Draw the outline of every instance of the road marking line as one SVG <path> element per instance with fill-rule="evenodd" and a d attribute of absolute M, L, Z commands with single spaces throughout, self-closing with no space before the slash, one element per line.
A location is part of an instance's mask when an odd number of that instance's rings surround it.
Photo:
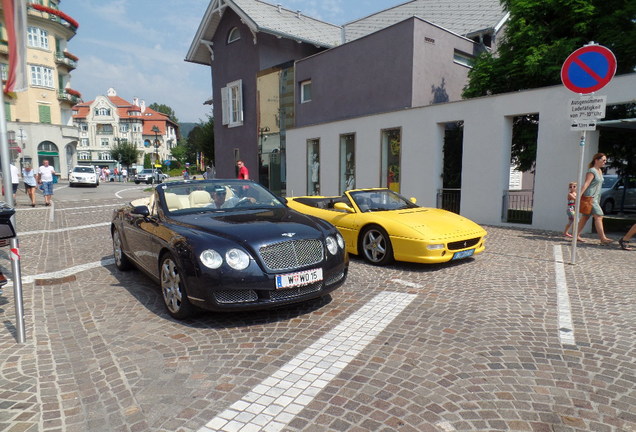
<path fill-rule="evenodd" d="M 566 345 L 576 345 L 574 336 L 574 332 L 572 320 L 570 303 L 563 261 L 562 249 L 560 245 L 556 245 L 554 248 L 555 270 L 555 277 L 557 289 L 558 320 L 559 334 L 561 344 Z"/>
<path fill-rule="evenodd" d="M 392 281 L 405 286 L 413 288 L 422 288 L 423 286 L 419 284 L 403 280 L 399 279 L 393 279 Z"/>
<path fill-rule="evenodd" d="M 70 211 L 78 210 L 83 209 L 92 209 L 108 207 L 121 207 L 125 204 L 119 203 L 115 203 L 117 204 L 100 204 L 98 207 L 94 206 L 71 207 L 56 210 L 57 212 Z"/>
<path fill-rule="evenodd" d="M 113 265 L 115 262 L 114 258 L 107 258 L 96 262 L 88 263 L 53 272 L 27 276 L 22 276 L 22 284 L 32 283 L 36 280 L 41 279 L 55 279 L 62 278 L 76 274 L 80 272 L 110 265 Z M 8 282 L 7 286 L 12 286 L 13 282 L 11 278 L 8 278 Z"/>
<path fill-rule="evenodd" d="M 35 231 L 23 232 L 18 232 L 18 237 L 29 235 L 43 234 L 52 233 L 56 233 L 76 230 L 93 228 L 97 227 L 108 226 L 112 223 L 110 222 L 104 222 L 102 223 L 87 225 L 72 227 L 56 229 L 39 230 Z"/>
<path fill-rule="evenodd" d="M 384 291 L 379 294 L 340 324 L 290 361 L 270 377 L 265 379 L 247 394 L 201 428 L 197 432 L 226 431 L 280 431 L 290 422 L 379 334 L 413 301 L 416 295 Z"/>

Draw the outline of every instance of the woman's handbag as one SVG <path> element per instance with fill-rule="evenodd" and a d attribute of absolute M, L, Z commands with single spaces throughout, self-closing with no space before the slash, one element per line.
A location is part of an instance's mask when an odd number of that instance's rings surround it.
<path fill-rule="evenodd" d="M 579 209 L 580 213 L 585 215 L 589 215 L 592 213 L 592 209 L 594 198 L 594 196 L 581 196 Z"/>

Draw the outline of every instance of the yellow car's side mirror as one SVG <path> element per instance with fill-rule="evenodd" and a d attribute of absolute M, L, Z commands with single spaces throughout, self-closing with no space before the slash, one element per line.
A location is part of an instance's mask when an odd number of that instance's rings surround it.
<path fill-rule="evenodd" d="M 354 213 L 354 209 L 349 206 L 348 204 L 340 202 L 338 202 L 334 204 L 334 209 L 339 210 L 341 210 L 350 213 Z"/>
<path fill-rule="evenodd" d="M 415 197 L 412 197 L 408 200 L 414 204 L 416 204 L 417 200 Z"/>

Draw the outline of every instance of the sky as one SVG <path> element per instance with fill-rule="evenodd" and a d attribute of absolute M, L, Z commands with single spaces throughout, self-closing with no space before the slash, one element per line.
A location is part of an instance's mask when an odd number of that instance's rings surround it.
<path fill-rule="evenodd" d="M 184 61 L 204 13 L 211 0 L 61 0 L 60 9 L 79 23 L 77 33 L 68 43 L 68 51 L 79 58 L 78 67 L 72 71 L 70 87 L 80 92 L 84 101 L 92 101 L 99 95 L 106 95 L 108 88 L 114 88 L 119 96 L 130 102 L 136 97 L 146 102 L 146 107 L 153 103 L 164 104 L 172 108 L 180 122 L 195 122 L 206 121 L 211 114 L 211 106 L 202 103 L 212 95 L 210 67 Z M 330 23 L 339 25 L 405 2 L 407 0 L 267 0 L 271 4 L 280 4 L 286 8 Z"/>

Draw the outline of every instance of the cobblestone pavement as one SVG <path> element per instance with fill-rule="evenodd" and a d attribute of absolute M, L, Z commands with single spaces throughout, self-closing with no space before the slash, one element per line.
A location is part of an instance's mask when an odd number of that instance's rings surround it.
<path fill-rule="evenodd" d="M 113 266 L 108 223 L 113 207 L 143 193 L 138 188 L 106 200 L 95 200 L 83 191 L 56 197 L 53 208 L 17 206 L 27 343 L 16 343 L 14 295 L 11 285 L 4 287 L 0 308 L 0 431 L 59 431 L 210 431 L 224 423 L 224 414 L 248 401 L 240 415 L 242 430 L 451 432 L 456 431 L 636 431 L 636 252 L 621 251 L 616 244 L 601 247 L 591 235 L 589 243 L 578 247 L 576 265 L 570 265 L 570 243 L 555 233 L 488 226 L 487 252 L 462 262 L 432 266 L 399 264 L 377 269 L 352 256 L 348 282 L 326 299 L 273 311 L 224 314 L 204 313 L 189 321 L 177 322 L 166 314 L 158 288 L 139 271 L 120 272 Z M 333 372 L 313 394 L 279 406 L 279 401 L 263 408 L 265 413 L 276 411 L 288 414 L 280 427 L 261 426 L 247 412 L 257 406 L 248 396 L 303 356 L 310 348 L 364 310 L 385 321 L 366 330 L 372 333 L 354 355 L 342 357 L 324 372 Z M 408 299 L 391 317 L 373 300 L 384 294 L 408 295 Z M 11 270 L 7 247 L 0 250 L 0 266 L 9 277 Z"/>

